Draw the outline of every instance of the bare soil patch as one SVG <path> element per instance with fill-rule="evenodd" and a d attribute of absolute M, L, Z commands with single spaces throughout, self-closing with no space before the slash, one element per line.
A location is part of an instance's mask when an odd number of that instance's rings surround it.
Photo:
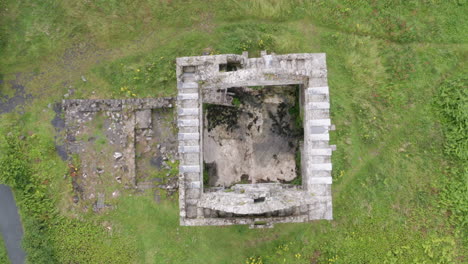
<path fill-rule="evenodd" d="M 230 186 L 236 183 L 290 182 L 296 178 L 300 172 L 296 163 L 296 157 L 300 144 L 303 139 L 303 130 L 301 124 L 295 120 L 300 117 L 299 108 L 298 90 L 296 86 L 269 86 L 250 88 L 246 87 L 228 89 L 234 95 L 233 106 L 217 105 L 204 105 L 204 155 L 205 173 L 208 173 L 210 186 Z"/>

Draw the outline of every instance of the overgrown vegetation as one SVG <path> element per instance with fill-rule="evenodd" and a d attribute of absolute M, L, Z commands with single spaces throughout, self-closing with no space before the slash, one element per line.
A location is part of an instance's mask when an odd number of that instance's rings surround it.
<path fill-rule="evenodd" d="M 232 105 L 238 107 L 242 104 L 239 98 L 235 97 L 234 97 L 232 101 Z"/>
<path fill-rule="evenodd" d="M 295 127 L 296 133 L 301 134 L 303 134 L 303 116 L 301 111 L 301 107 L 299 102 L 300 98 L 299 94 L 301 88 L 297 85 L 294 97 L 299 99 L 298 100 L 292 107 L 290 107 L 288 111 L 293 123 Z"/>
<path fill-rule="evenodd" d="M 10 263 L 8 258 L 4 242 L 2 237 L 0 234 L 0 263 L 10 264 L 8 263 Z"/>
<path fill-rule="evenodd" d="M 18 199 L 25 230 L 24 243 L 30 263 L 132 263 L 328 263 L 465 263 L 467 254 L 466 229 L 467 174 L 466 155 L 466 74 L 468 23 L 468 4 L 463 1 L 376 1 L 354 0 L 300 1 L 275 0 L 201 1 L 24 1 L 0 0 L 0 94 L 12 96 L 13 83 L 22 85 L 33 98 L 17 110 L 24 114 L 11 113 L 0 115 L 0 180 L 13 186 Z M 262 48 L 279 53 L 326 52 L 333 122 L 337 128 L 330 141 L 338 146 L 333 155 L 333 184 L 334 221 L 279 225 L 272 229 L 250 230 L 246 227 L 179 227 L 177 202 L 154 203 L 149 195 L 120 197 L 114 211 L 104 214 L 70 214 L 63 205 L 70 198 L 71 188 L 69 179 L 62 179 L 68 168 L 55 152 L 54 131 L 50 122 L 55 114 L 47 105 L 61 100 L 70 88 L 76 91 L 69 98 L 119 98 L 176 95 L 174 64 L 176 57 L 202 54 L 237 53 L 245 50 L 257 55 Z M 112 223 L 112 231 L 103 228 L 103 223 Z"/>
<path fill-rule="evenodd" d="M 299 147 L 296 151 L 295 156 L 296 174 L 297 176 L 289 183 L 296 185 L 302 185 L 302 175 L 301 152 Z"/>
<path fill-rule="evenodd" d="M 444 81 L 440 86 L 435 102 L 442 118 L 441 124 L 443 128 L 445 139 L 445 153 L 451 157 L 450 161 L 444 172 L 446 177 L 443 181 L 443 185 L 440 196 L 440 205 L 449 217 L 449 221 L 454 227 L 456 233 L 464 239 L 464 245 L 468 247 L 468 222 L 467 218 L 468 214 L 468 78 L 465 76 L 456 76 Z"/>
<path fill-rule="evenodd" d="M 206 163 L 204 161 L 203 166 L 204 164 L 203 171 L 203 185 L 205 188 L 209 187 L 209 183 L 210 179 L 208 167 Z"/>
<path fill-rule="evenodd" d="M 106 232 L 103 227 L 77 219 L 71 219 L 60 215 L 54 203 L 50 185 L 54 177 L 46 176 L 47 165 L 57 166 L 56 163 L 48 164 L 42 163 L 41 158 L 54 154 L 55 150 L 54 146 L 38 141 L 36 135 L 25 136 L 20 128 L 16 126 L 6 126 L 1 130 L 6 134 L 0 140 L 2 152 L 0 158 L 0 183 L 6 184 L 12 187 L 15 192 L 25 230 L 23 245 L 27 253 L 28 263 L 91 263 L 96 261 L 100 263 L 131 263 L 133 252 L 131 246 L 119 236 Z M 32 147 L 33 151 L 26 151 Z"/>
<path fill-rule="evenodd" d="M 445 152 L 450 155 L 462 161 L 468 161 L 468 77 L 464 76 L 460 76 L 460 77 L 448 79 L 441 84 L 435 103 L 439 107 L 442 118 L 442 125 L 445 137 Z"/>

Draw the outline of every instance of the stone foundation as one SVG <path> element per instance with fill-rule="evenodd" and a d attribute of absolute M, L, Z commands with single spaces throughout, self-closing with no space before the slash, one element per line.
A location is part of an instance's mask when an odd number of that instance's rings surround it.
<path fill-rule="evenodd" d="M 134 189 L 139 190 L 150 189 L 157 186 L 150 174 L 164 168 L 171 158 L 175 165 L 177 150 L 177 139 L 173 131 L 174 121 L 170 120 L 169 128 L 171 135 L 163 135 L 166 131 L 160 131 L 164 125 L 157 117 L 165 114 L 160 111 L 169 111 L 169 117 L 173 115 L 174 98 L 157 98 L 152 99 L 96 100 L 63 100 L 62 105 L 65 116 L 65 140 L 68 156 L 73 158 L 69 162 L 74 193 L 74 203 L 80 205 L 85 210 L 94 203 L 94 210 L 98 211 L 106 206 L 106 201 L 116 197 L 125 189 Z M 156 163 L 156 166 L 150 167 L 150 163 Z"/>

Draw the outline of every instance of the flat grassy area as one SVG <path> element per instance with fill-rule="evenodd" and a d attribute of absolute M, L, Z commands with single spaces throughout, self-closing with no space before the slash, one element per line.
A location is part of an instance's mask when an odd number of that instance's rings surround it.
<path fill-rule="evenodd" d="M 0 236 L 0 263 L 4 263 L 6 264 L 10 263 L 8 258 L 7 253 L 3 239 L 1 235 Z"/>
<path fill-rule="evenodd" d="M 102 251 L 113 257 L 113 263 L 171 263 L 463 263 L 467 258 L 466 220 L 459 222 L 457 218 L 466 218 L 466 191 L 458 186 L 459 196 L 445 196 L 448 182 L 467 181 L 466 159 L 448 155 L 443 149 L 448 140 L 444 135 L 444 122 L 436 105 L 441 85 L 447 81 L 466 75 L 468 51 L 468 4 L 463 1 L 313 1 L 263 0 L 241 1 L 50 1 L 22 1 L 2 0 L 0 7 L 0 93 L 0 105 L 15 97 L 15 90 L 20 84 L 31 99 L 14 113 L 0 115 L 0 133 L 3 138 L 14 129 L 25 136 L 25 156 L 30 160 L 35 182 L 58 212 L 52 219 L 60 219 L 60 225 L 46 217 L 46 232 L 52 242 L 43 244 L 59 262 L 99 263 Z M 177 199 L 168 199 L 159 204 L 153 202 L 151 195 L 121 197 L 115 210 L 102 214 L 71 215 L 64 209 L 71 201 L 71 183 L 63 177 L 68 168 L 54 150 L 55 130 L 50 122 L 55 114 L 50 104 L 69 98 L 125 98 L 176 95 L 175 57 L 203 54 L 239 53 L 247 49 L 253 57 L 263 49 L 279 53 L 325 52 L 327 57 L 332 119 L 337 128 L 331 135 L 331 144 L 338 145 L 333 157 L 333 188 L 334 220 L 299 224 L 282 224 L 266 230 L 250 230 L 246 227 L 179 227 Z M 31 259 L 39 255 L 29 254 L 31 263 L 42 263 Z M 42 250 L 39 246 L 28 250 Z M 111 226 L 111 232 L 102 230 Z"/>

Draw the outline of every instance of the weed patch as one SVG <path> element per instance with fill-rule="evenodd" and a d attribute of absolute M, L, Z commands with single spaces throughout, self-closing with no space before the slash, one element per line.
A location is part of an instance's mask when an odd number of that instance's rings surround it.
<path fill-rule="evenodd" d="M 0 235 L 0 262 L 3 263 L 8 264 L 10 263 L 8 258 L 4 242 L 2 237 Z"/>
<path fill-rule="evenodd" d="M 444 145 L 446 154 L 452 158 L 450 164 L 445 170 L 439 202 L 440 206 L 447 214 L 450 222 L 456 229 L 457 235 L 463 239 L 465 246 L 468 242 L 466 228 L 468 224 L 466 217 L 468 214 L 468 124 L 468 113 L 467 109 L 468 101 L 468 93 L 467 89 L 468 79 L 456 76 L 445 81 L 440 85 L 438 95 L 435 99 L 436 111 L 440 111 L 441 121 L 445 137 Z M 445 240 L 438 242 L 443 243 Z M 450 240 L 449 242 L 455 243 Z"/>

